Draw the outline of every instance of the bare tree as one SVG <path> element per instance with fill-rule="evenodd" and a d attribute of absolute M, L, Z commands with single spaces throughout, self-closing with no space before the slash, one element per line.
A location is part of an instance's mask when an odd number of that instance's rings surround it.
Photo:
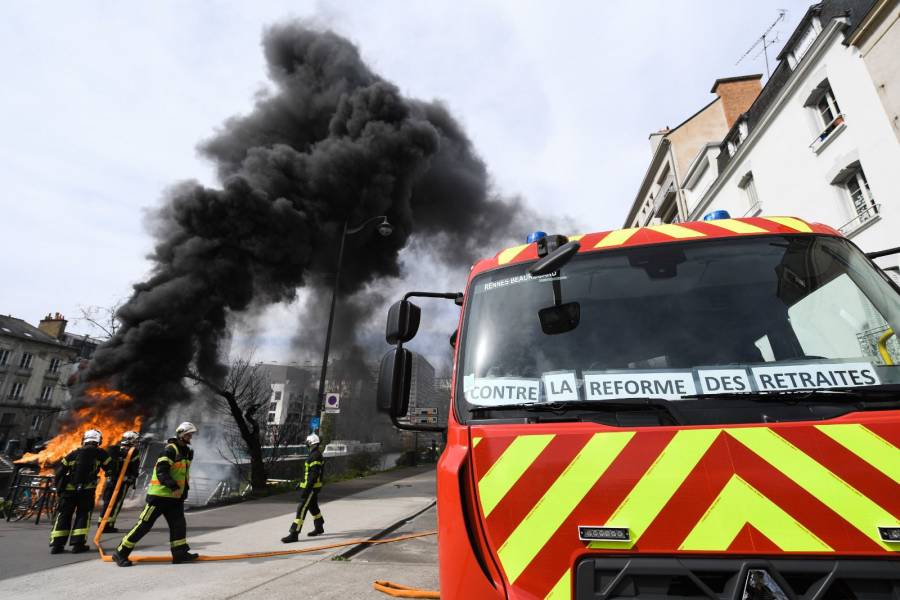
<path fill-rule="evenodd" d="M 119 309 L 125 301 L 120 300 L 115 302 L 112 306 L 99 306 L 95 305 L 79 306 L 80 315 L 73 320 L 76 323 L 86 322 L 93 331 L 93 337 L 103 340 L 106 340 L 113 337 L 120 325 L 120 321 L 117 315 Z"/>
<path fill-rule="evenodd" d="M 267 406 L 271 390 L 258 363 L 254 365 L 250 357 L 237 357 L 231 361 L 228 373 L 221 382 L 213 382 L 194 372 L 189 372 L 185 375 L 190 379 L 206 386 L 214 395 L 213 408 L 230 416 L 234 427 L 230 432 L 226 429 L 226 443 L 232 456 L 222 456 L 238 465 L 244 464 L 242 453 L 249 457 L 249 480 L 256 493 L 266 490 L 267 468 L 262 449 L 266 428 L 260 425 L 257 415 L 261 407 Z"/>

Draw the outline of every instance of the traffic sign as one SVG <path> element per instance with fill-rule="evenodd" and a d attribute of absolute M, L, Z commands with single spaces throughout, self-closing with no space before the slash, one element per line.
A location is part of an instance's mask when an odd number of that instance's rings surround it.
<path fill-rule="evenodd" d="M 336 393 L 327 393 L 325 396 L 325 413 L 340 413 L 340 394 Z"/>

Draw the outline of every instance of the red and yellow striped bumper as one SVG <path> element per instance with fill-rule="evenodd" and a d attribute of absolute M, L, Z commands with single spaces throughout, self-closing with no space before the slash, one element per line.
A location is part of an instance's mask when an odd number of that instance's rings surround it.
<path fill-rule="evenodd" d="M 795 423 L 737 427 L 612 429 L 593 424 L 545 425 L 472 427 L 472 454 L 478 499 L 488 541 L 514 593 L 527 597 L 569 597 L 572 566 L 580 557 L 593 553 L 777 555 L 898 557 L 900 545 L 881 541 L 877 527 L 900 525 L 900 416 L 883 413 L 823 424 Z M 630 542 L 580 542 L 577 526 L 627 527 Z"/>

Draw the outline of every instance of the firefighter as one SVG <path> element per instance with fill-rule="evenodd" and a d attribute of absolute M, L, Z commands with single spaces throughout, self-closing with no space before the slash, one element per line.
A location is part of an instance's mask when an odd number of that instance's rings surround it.
<path fill-rule="evenodd" d="M 108 508 L 119 477 L 122 470 L 125 469 L 125 476 L 114 505 L 108 517 L 104 533 L 118 533 L 115 523 L 129 488 L 133 486 L 137 478 L 140 464 L 140 454 L 135 450 L 132 454 L 130 462 L 125 466 L 124 461 L 130 448 L 134 447 L 139 438 L 139 433 L 132 431 L 128 431 L 123 434 L 118 445 L 111 445 L 106 449 L 112 460 L 112 477 L 107 477 L 103 492 L 103 508 L 98 518 L 98 528 Z"/>
<path fill-rule="evenodd" d="M 308 537 L 318 536 L 324 534 L 324 519 L 320 512 L 318 504 L 318 496 L 323 484 L 323 475 L 324 457 L 319 448 L 320 440 L 316 434 L 310 434 L 306 439 L 306 444 L 309 450 L 304 466 L 304 478 L 300 485 L 302 491 L 297 510 L 296 517 L 290 527 L 289 534 L 280 540 L 284 543 L 296 542 L 304 520 L 308 512 L 313 516 L 314 530 L 308 533 Z"/>
<path fill-rule="evenodd" d="M 128 558 L 136 543 L 149 532 L 160 515 L 164 516 L 169 526 L 170 544 L 172 563 L 177 564 L 194 561 L 200 556 L 194 553 L 190 553 L 186 538 L 186 522 L 184 514 L 184 502 L 188 496 L 189 486 L 189 471 L 194 452 L 190 447 L 193 434 L 197 432 L 197 428 L 190 422 L 184 422 L 177 427 L 174 438 L 170 438 L 164 450 L 156 462 L 147 493 L 146 505 L 141 513 L 137 524 L 124 537 L 112 556 L 119 567 L 126 567 L 134 564 Z"/>
<path fill-rule="evenodd" d="M 107 452 L 100 446 L 102 439 L 101 431 L 90 429 L 83 434 L 82 447 L 71 452 L 63 458 L 55 473 L 55 484 L 59 498 L 56 517 L 50 536 L 51 554 L 64 553 L 67 539 L 71 543 L 73 553 L 81 553 L 87 551 L 87 536 L 90 524 L 100 468 L 104 470 L 108 479 L 111 473 L 111 459 Z"/>

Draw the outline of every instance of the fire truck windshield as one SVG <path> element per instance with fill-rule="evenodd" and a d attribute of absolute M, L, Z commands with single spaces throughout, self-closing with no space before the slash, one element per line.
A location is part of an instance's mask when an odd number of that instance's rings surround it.
<path fill-rule="evenodd" d="M 900 345 L 893 334 L 900 326 L 900 294 L 853 245 L 839 238 L 807 235 L 740 238 L 648 246 L 578 255 L 559 272 L 540 277 L 529 277 L 525 263 L 477 275 L 470 284 L 462 334 L 457 388 L 457 413 L 464 421 L 472 410 L 531 405 L 618 403 L 637 398 L 675 401 L 715 395 L 757 395 L 805 390 L 864 388 L 870 391 L 900 385 Z"/>

